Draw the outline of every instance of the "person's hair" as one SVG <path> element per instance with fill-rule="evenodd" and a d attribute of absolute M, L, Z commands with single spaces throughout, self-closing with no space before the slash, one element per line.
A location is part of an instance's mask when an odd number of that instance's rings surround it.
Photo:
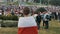
<path fill-rule="evenodd" d="M 30 13 L 30 9 L 28 7 L 24 7 L 23 12 L 24 15 L 28 15 Z"/>

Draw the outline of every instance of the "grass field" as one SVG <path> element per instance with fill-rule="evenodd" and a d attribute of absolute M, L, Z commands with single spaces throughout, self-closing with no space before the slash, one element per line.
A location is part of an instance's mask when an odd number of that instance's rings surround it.
<path fill-rule="evenodd" d="M 49 22 L 49 29 L 47 30 L 41 28 L 39 31 L 39 34 L 60 34 L 60 22 L 53 20 Z M 17 29 L 18 31 L 17 27 L 11 27 L 13 28 L 5 27 L 7 28 L 2 27 L 1 29 L 0 27 L 0 34 L 17 34 Z M 41 22 L 41 26 L 42 28 L 42 24 Z"/>

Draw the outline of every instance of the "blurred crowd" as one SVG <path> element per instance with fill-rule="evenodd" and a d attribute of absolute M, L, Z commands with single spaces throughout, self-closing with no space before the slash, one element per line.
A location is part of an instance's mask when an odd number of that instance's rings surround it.
<path fill-rule="evenodd" d="M 0 6 L 0 15 L 7 15 L 5 16 L 10 15 L 14 15 L 21 16 L 23 9 L 25 6 L 21 6 L 11 5 L 6 6 L 2 5 L 4 6 Z M 53 18 L 57 20 L 58 18 L 60 21 L 60 6 L 43 6 L 43 8 L 45 8 L 52 17 Z M 26 6 L 29 7 L 31 12 L 33 12 L 30 14 L 34 14 L 34 13 L 37 9 L 41 7 L 42 6 Z"/>
<path fill-rule="evenodd" d="M 60 6 L 52 6 L 50 7 L 46 7 L 47 11 L 51 14 L 52 18 L 56 20 L 60 20 Z"/>

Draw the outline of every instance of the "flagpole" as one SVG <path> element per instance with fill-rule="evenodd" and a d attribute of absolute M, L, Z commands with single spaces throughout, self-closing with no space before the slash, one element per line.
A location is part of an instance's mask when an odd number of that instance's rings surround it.
<path fill-rule="evenodd" d="M 18 0 L 18 4 L 20 7 L 20 0 Z"/>
<path fill-rule="evenodd" d="M 1 22 L 0 24 L 0 30 L 1 28 Z"/>
<path fill-rule="evenodd" d="M 49 0 L 48 1 L 48 6 L 49 4 Z"/>
<path fill-rule="evenodd" d="M 24 3 L 23 2 L 22 0 L 18 0 L 19 7 L 20 6 Z"/>
<path fill-rule="evenodd" d="M 40 6 L 41 4 L 41 0 L 40 1 Z"/>
<path fill-rule="evenodd" d="M 21 6 L 22 2 L 23 1 L 19 0 L 18 1 L 19 6 Z"/>

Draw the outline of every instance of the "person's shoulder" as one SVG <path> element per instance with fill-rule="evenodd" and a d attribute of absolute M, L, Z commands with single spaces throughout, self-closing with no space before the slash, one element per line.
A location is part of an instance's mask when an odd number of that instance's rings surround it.
<path fill-rule="evenodd" d="M 30 16 L 29 18 L 34 18 L 34 16 Z"/>
<path fill-rule="evenodd" d="M 22 18 L 24 17 L 20 17 L 18 18 Z"/>
<path fill-rule="evenodd" d="M 35 17 L 33 16 L 28 17 L 31 19 L 32 19 Z"/>

